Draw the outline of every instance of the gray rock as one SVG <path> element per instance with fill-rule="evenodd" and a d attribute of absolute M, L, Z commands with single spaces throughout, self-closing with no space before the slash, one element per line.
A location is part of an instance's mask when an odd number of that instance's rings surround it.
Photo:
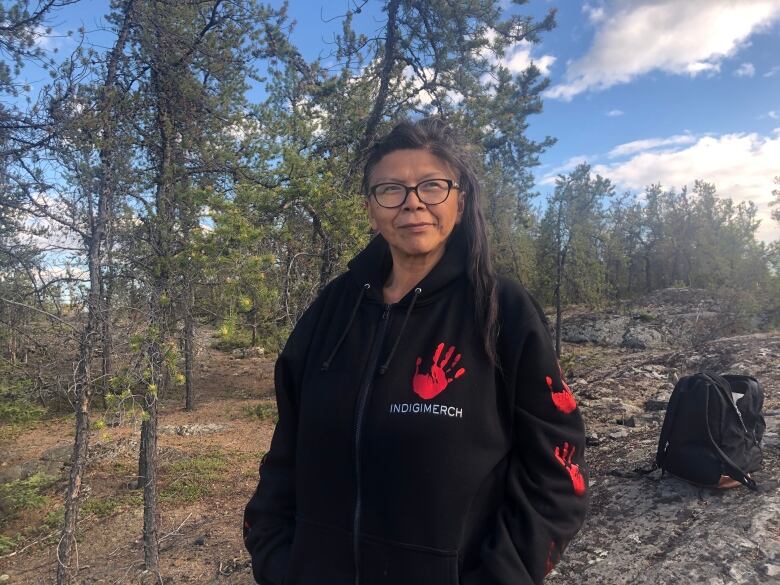
<path fill-rule="evenodd" d="M 262 347 L 251 347 L 246 349 L 244 353 L 244 357 L 259 357 L 265 355 L 265 349 Z"/>
<path fill-rule="evenodd" d="M 630 317 L 607 315 L 579 315 L 566 320 L 561 326 L 561 336 L 564 341 L 574 343 L 581 343 L 586 342 L 617 346 L 621 345 L 625 329 L 630 321 Z"/>
<path fill-rule="evenodd" d="M 663 413 L 659 411 L 651 412 L 641 413 L 634 416 L 632 418 L 636 427 L 656 427 L 661 425 L 663 418 Z"/>
<path fill-rule="evenodd" d="M 265 349 L 261 347 L 251 347 L 247 348 L 238 348 L 231 351 L 231 355 L 233 358 L 240 359 L 258 357 L 265 355 Z"/>
<path fill-rule="evenodd" d="M 228 428 L 228 425 L 212 423 L 200 424 L 168 425 L 159 426 L 159 433 L 165 435 L 198 436 L 212 434 L 220 432 Z"/>
<path fill-rule="evenodd" d="M 73 443 L 69 443 L 65 444 L 61 444 L 47 450 L 41 455 L 41 459 L 45 461 L 69 462 L 72 456 L 73 447 Z"/>
<path fill-rule="evenodd" d="M 644 407 L 646 411 L 661 411 L 666 410 L 669 400 L 671 396 L 671 392 L 661 391 L 645 401 Z"/>
<path fill-rule="evenodd" d="M 777 432 L 768 437 L 765 453 L 767 459 L 763 468 L 754 474 L 755 479 L 768 489 L 754 494 L 741 487 L 728 490 L 700 488 L 666 474 L 662 479 L 659 470 L 647 475 L 631 473 L 633 462 L 625 461 L 624 475 L 598 477 L 592 485 L 589 501 L 589 512 L 583 529 L 571 543 L 554 573 L 545 580 L 546 585 L 584 584 L 625 585 L 691 584 L 722 585 L 766 585 L 777 582 L 780 575 L 780 490 L 777 486 Z M 780 429 L 780 412 L 767 412 L 767 429 Z M 647 456 L 638 450 L 636 458 Z"/>
<path fill-rule="evenodd" d="M 620 439 L 625 438 L 629 435 L 629 431 L 625 428 L 621 428 L 616 430 L 609 433 L 608 436 L 612 439 Z"/>
<path fill-rule="evenodd" d="M 624 332 L 621 346 L 632 349 L 643 349 L 664 347 L 666 345 L 664 337 L 659 331 L 643 325 L 633 325 Z"/>
<path fill-rule="evenodd" d="M 32 460 L 24 462 L 21 466 L 21 479 L 25 479 L 39 473 L 50 476 L 57 476 L 61 473 L 65 463 L 61 461 L 48 460 Z"/>
<path fill-rule="evenodd" d="M 8 464 L 4 462 L 0 467 L 0 484 L 8 482 L 15 481 L 22 479 L 22 466 L 19 464 Z"/>

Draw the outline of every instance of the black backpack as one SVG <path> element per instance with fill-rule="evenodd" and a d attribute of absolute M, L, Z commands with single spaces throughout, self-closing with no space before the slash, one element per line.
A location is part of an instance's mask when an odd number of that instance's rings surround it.
<path fill-rule="evenodd" d="M 712 373 L 697 373 L 680 379 L 675 386 L 668 405 L 661 431 L 655 463 L 665 471 L 697 484 L 712 486 L 718 485 L 722 475 L 730 477 L 751 489 L 757 489 L 756 483 L 748 474 L 759 469 L 762 461 L 761 442 L 765 427 L 762 411 L 764 396 L 763 389 L 757 380 L 751 376 L 731 375 L 720 376 Z"/>

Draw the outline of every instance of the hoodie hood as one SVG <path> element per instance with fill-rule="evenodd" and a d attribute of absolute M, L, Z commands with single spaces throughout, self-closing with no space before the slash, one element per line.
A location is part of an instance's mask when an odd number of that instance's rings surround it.
<path fill-rule="evenodd" d="M 415 304 L 422 306 L 433 299 L 452 282 L 466 273 L 469 260 L 468 247 L 464 230 L 461 225 L 457 225 L 447 241 L 444 255 L 433 268 L 398 304 L 404 306 L 410 303 L 416 289 L 420 289 Z M 351 277 L 358 286 L 363 287 L 367 284 L 371 286 L 366 293 L 367 297 L 382 303 L 382 287 L 392 268 L 392 256 L 389 245 L 382 235 L 378 234 L 372 240 L 359 254 L 348 263 L 349 273 Z"/>

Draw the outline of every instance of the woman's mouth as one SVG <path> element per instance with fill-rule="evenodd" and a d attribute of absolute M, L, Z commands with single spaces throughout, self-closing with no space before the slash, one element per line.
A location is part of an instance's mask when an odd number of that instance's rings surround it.
<path fill-rule="evenodd" d="M 425 231 L 434 225 L 430 223 L 410 223 L 399 226 L 399 229 L 403 229 L 410 232 L 416 233 Z"/>

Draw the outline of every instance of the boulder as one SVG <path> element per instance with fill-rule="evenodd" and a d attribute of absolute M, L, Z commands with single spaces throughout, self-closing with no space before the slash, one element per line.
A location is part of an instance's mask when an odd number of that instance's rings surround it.
<path fill-rule="evenodd" d="M 622 339 L 622 346 L 631 349 L 643 349 L 664 347 L 666 344 L 664 337 L 660 332 L 647 326 L 641 325 L 631 325 L 625 332 Z"/>

